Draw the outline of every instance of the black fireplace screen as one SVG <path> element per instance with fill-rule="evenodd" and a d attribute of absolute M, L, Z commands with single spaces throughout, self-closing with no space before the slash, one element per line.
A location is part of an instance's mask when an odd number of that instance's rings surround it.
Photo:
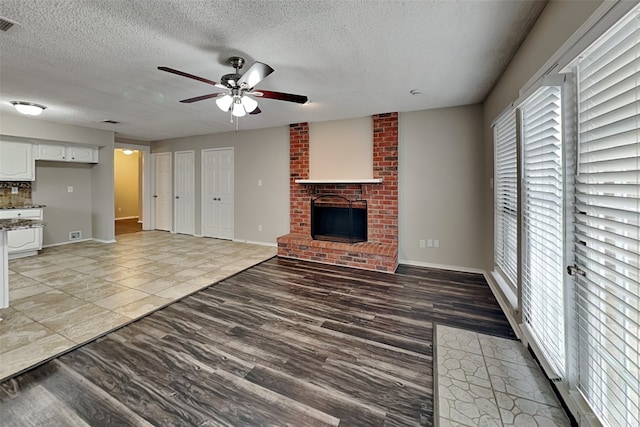
<path fill-rule="evenodd" d="M 313 239 L 318 240 L 353 243 L 367 241 L 367 200 L 350 200 L 344 197 L 335 195 L 322 195 L 311 200 L 311 234 Z"/>

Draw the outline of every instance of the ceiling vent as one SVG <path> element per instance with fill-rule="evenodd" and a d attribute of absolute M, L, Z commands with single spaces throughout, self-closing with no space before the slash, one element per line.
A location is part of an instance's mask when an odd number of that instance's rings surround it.
<path fill-rule="evenodd" d="M 7 31 L 15 25 L 16 23 L 6 18 L 0 16 L 0 31 L 6 32 Z"/>
<path fill-rule="evenodd" d="M 110 120 L 103 120 L 102 123 L 114 124 L 118 124 L 121 122 L 113 120 L 112 120 L 108 119 Z"/>

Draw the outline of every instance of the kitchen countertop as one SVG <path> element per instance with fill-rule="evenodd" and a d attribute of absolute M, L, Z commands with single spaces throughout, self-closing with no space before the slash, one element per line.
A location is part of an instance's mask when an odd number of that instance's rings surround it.
<path fill-rule="evenodd" d="M 46 207 L 46 205 L 32 204 L 28 205 L 5 206 L 0 206 L 0 210 L 19 209 L 37 209 Z"/>
<path fill-rule="evenodd" d="M 0 219 L 0 232 L 5 231 L 43 227 L 45 224 L 43 221 L 35 219 Z"/>

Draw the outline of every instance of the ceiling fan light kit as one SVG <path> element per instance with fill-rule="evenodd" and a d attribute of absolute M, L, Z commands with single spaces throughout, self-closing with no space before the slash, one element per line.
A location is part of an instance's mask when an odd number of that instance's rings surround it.
<path fill-rule="evenodd" d="M 255 100 L 246 95 L 241 98 L 242 107 L 243 106 L 247 113 L 251 113 L 252 112 L 257 108 L 258 104 Z"/>
<path fill-rule="evenodd" d="M 228 112 L 230 108 L 233 103 L 233 97 L 227 94 L 224 94 L 226 95 L 217 98 L 216 101 L 217 106 L 224 112 Z"/>
<path fill-rule="evenodd" d="M 242 105 L 241 100 L 239 97 L 235 97 L 232 112 L 233 116 L 238 117 L 242 117 L 246 115 L 246 111 Z"/>
<path fill-rule="evenodd" d="M 242 117 L 248 114 L 259 114 L 261 111 L 256 100 L 247 95 L 251 95 L 262 98 L 279 100 L 303 104 L 308 103 L 307 96 L 270 91 L 253 91 L 255 86 L 275 70 L 268 65 L 257 61 L 243 74 L 238 73 L 245 63 L 245 58 L 234 56 L 229 58 L 229 62 L 235 69 L 235 73 L 226 74 L 221 77 L 220 83 L 171 68 L 160 66 L 159 70 L 189 78 L 227 90 L 227 93 L 214 93 L 181 100 L 182 103 L 191 103 L 214 98 L 219 109 L 224 112 L 231 112 L 232 117 Z"/>

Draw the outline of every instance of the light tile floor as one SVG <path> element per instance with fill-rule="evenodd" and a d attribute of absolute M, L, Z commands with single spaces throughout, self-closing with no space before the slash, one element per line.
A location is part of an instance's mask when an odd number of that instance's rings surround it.
<path fill-rule="evenodd" d="M 277 248 L 208 238 L 201 238 L 155 231 L 117 235 L 117 243 L 107 244 L 89 241 L 44 249 L 38 256 L 10 260 L 9 267 L 10 305 L 8 309 L 0 309 L 0 373 L 0 381 L 65 351 L 130 322 L 174 301 L 274 256 Z"/>
<path fill-rule="evenodd" d="M 537 364 L 520 342 L 491 336 L 445 326 L 437 325 L 436 346 L 437 359 L 438 407 L 436 413 L 439 417 L 439 427 L 466 426 L 476 426 L 569 427 L 570 423 L 548 381 Z"/>

